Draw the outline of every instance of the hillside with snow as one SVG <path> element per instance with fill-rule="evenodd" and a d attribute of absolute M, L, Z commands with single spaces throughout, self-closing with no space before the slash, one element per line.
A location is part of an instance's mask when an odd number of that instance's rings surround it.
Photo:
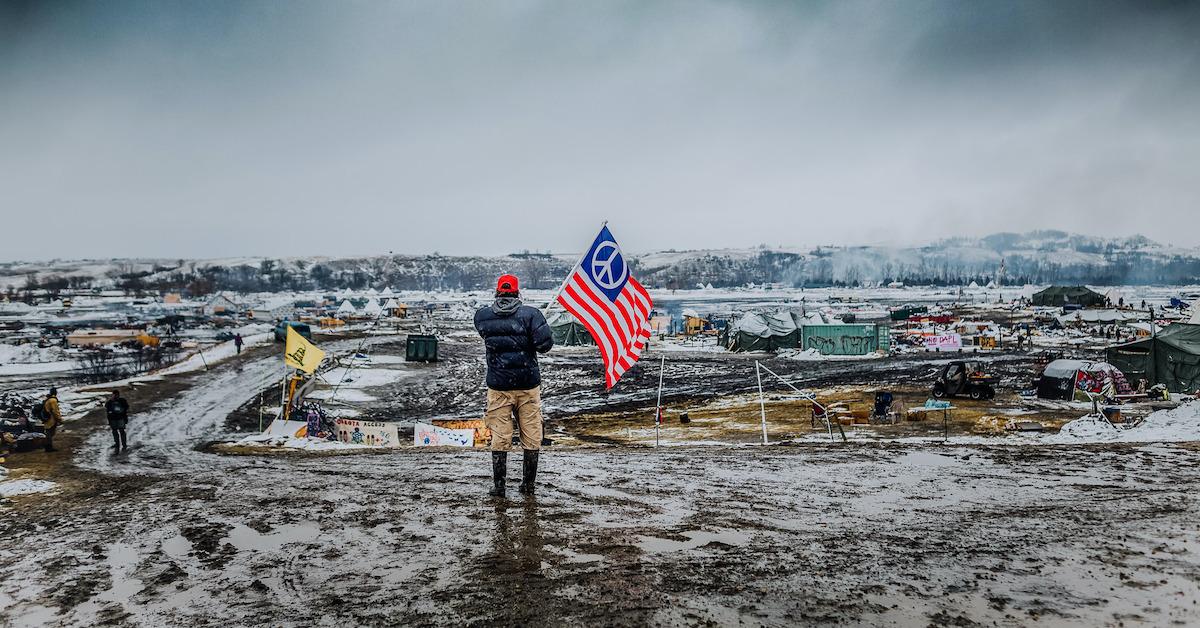
<path fill-rule="evenodd" d="M 658 288 L 692 288 L 698 284 L 725 287 L 753 284 L 779 284 L 793 287 L 887 283 L 893 281 L 926 285 L 965 285 L 973 281 L 982 284 L 998 278 L 1002 262 L 1004 284 L 1053 283 L 1105 285 L 1186 284 L 1200 283 L 1200 249 L 1170 247 L 1142 237 L 1102 238 L 1055 231 L 1036 231 L 1023 234 L 999 233 L 980 238 L 954 238 L 919 246 L 830 246 L 671 251 L 629 255 L 630 261 L 640 282 Z M 487 288 L 498 274 L 516 272 L 528 288 L 550 289 L 558 285 L 577 256 L 522 253 L 502 256 L 387 255 L 352 257 L 270 258 L 257 257 L 203 260 L 125 259 L 0 263 L 0 289 L 12 294 L 28 287 L 54 290 L 121 289 L 132 291 L 179 291 L 200 294 L 221 290 L 252 292 L 307 289 L 382 288 L 432 290 L 471 290 Z"/>

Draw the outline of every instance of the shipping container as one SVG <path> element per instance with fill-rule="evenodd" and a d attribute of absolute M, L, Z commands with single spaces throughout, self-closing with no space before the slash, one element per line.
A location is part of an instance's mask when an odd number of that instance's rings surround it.
<path fill-rule="evenodd" d="M 887 328 L 876 324 L 831 324 L 829 325 L 804 325 L 801 329 L 801 349 L 815 349 L 824 355 L 864 355 L 880 350 L 881 342 L 887 343 Z"/>

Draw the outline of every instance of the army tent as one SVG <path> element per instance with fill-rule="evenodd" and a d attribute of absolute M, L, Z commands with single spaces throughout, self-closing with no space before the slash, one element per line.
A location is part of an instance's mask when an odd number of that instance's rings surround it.
<path fill-rule="evenodd" d="M 1032 304 L 1036 306 L 1053 306 L 1058 307 L 1066 305 L 1075 305 L 1085 307 L 1105 304 L 1106 297 L 1084 286 L 1052 286 L 1032 295 Z"/>
<path fill-rule="evenodd" d="M 721 340 L 724 346 L 731 351 L 773 351 L 783 348 L 795 348 L 799 346 L 801 334 L 796 315 L 788 312 L 760 313 L 748 312 L 728 327 Z"/>
<path fill-rule="evenodd" d="M 551 328 L 554 344 L 560 346 L 595 345 L 594 340 L 584 325 L 568 313 L 562 310 L 554 310 L 547 315 L 547 322 Z"/>
<path fill-rule="evenodd" d="M 1145 378 L 1150 385 L 1163 384 L 1172 392 L 1193 392 L 1200 388 L 1200 325 L 1184 323 L 1174 323 L 1160 330 L 1153 336 L 1108 348 L 1106 359 L 1122 371 L 1131 382 Z"/>

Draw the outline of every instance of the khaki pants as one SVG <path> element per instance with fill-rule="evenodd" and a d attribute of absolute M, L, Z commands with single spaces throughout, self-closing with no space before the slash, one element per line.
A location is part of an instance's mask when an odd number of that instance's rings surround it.
<path fill-rule="evenodd" d="M 540 393 L 540 386 L 527 390 L 499 391 L 488 388 L 487 407 L 484 418 L 485 424 L 491 432 L 491 451 L 510 451 L 513 431 L 512 420 L 514 408 L 518 418 L 522 448 L 526 450 L 540 450 L 543 435 Z"/>

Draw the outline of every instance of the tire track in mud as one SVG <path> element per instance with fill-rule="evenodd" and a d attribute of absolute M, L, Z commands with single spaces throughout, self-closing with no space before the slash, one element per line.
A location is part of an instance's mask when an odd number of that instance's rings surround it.
<path fill-rule="evenodd" d="M 117 455 L 112 450 L 111 434 L 105 429 L 99 430 L 89 438 L 75 459 L 75 464 L 83 468 L 119 475 L 150 473 L 177 473 L 212 470 L 233 465 L 242 466 L 242 461 L 200 451 L 196 448 L 223 435 L 222 427 L 228 415 L 281 378 L 283 371 L 278 354 L 249 360 L 236 358 L 219 363 L 208 370 L 186 375 L 188 386 L 172 397 L 159 401 L 146 410 L 134 410 L 126 432 L 131 447 L 128 453 Z M 330 354 L 355 350 L 362 341 L 358 338 L 322 343 Z M 382 338 L 368 338 L 365 345 L 387 341 Z"/>

